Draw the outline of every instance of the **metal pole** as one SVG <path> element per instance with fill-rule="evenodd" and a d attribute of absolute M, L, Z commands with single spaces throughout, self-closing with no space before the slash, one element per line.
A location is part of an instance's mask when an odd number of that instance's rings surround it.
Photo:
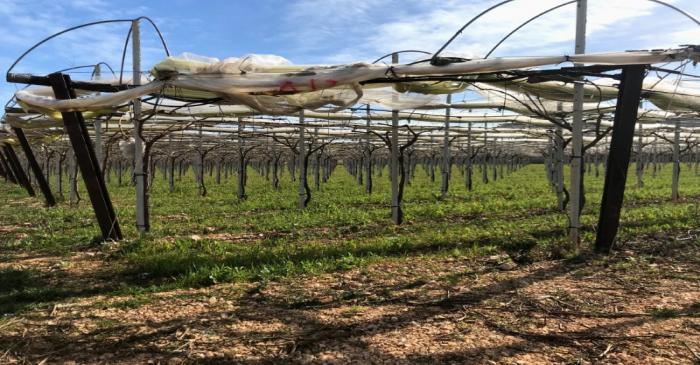
<path fill-rule="evenodd" d="M 245 160 L 245 142 L 242 136 L 244 125 L 244 121 L 242 117 L 239 117 L 238 120 L 238 141 L 237 141 L 239 154 L 238 155 L 238 163 L 237 170 L 238 168 L 237 180 L 237 198 L 241 200 L 245 199 L 245 182 L 246 167 Z"/>
<path fill-rule="evenodd" d="M 487 184 L 489 180 L 488 177 L 488 151 L 487 146 L 488 132 L 487 134 L 488 126 L 486 121 L 484 122 L 483 143 L 483 147 L 484 152 L 482 158 L 482 183 Z"/>
<path fill-rule="evenodd" d="M 564 144 L 563 131 L 561 127 L 557 125 L 554 135 L 554 178 L 555 188 L 558 204 L 558 209 L 565 212 L 564 178 Z"/>
<path fill-rule="evenodd" d="M 143 170 L 143 141 L 140 134 L 141 127 L 141 103 L 139 98 L 133 100 L 133 115 L 135 147 L 134 160 L 134 173 L 136 185 L 136 223 L 137 229 L 141 232 L 149 231 L 146 207 L 146 193 L 145 178 Z M 134 86 L 139 86 L 141 82 L 140 73 L 140 27 L 139 20 L 135 19 L 132 23 L 132 61 L 133 65 L 132 82 Z"/>
<path fill-rule="evenodd" d="M 580 208 L 582 189 L 581 175 L 583 144 L 583 101 L 584 93 L 582 80 L 575 82 L 574 103 L 574 108 L 572 128 L 571 172 L 570 227 L 569 235 L 571 241 L 576 247 L 580 242 Z M 578 0 L 577 8 L 576 27 L 575 54 L 581 54 L 585 53 L 586 28 L 587 6 L 587 0 Z"/>
<path fill-rule="evenodd" d="M 553 137 L 553 145 L 554 149 L 553 162 L 553 176 L 554 189 L 557 197 L 558 209 L 564 212 L 566 209 L 565 205 L 564 186 L 564 145 L 563 130 L 561 126 L 556 126 Z M 562 102 L 557 102 L 557 112 L 562 112 L 563 108 Z"/>
<path fill-rule="evenodd" d="M 451 110 L 450 106 L 452 99 L 450 93 L 447 96 L 446 103 L 449 105 L 446 109 L 445 127 L 444 131 L 443 152 L 442 184 L 441 187 L 441 195 L 443 198 L 447 195 L 449 190 L 450 168 L 451 167 L 450 160 L 450 142 L 449 138 L 450 128 L 450 118 Z"/>
<path fill-rule="evenodd" d="M 70 206 L 78 204 L 79 200 L 77 180 L 78 172 L 78 166 L 77 157 L 74 151 L 71 151 L 69 158 L 69 169 L 68 173 L 69 185 L 69 202 Z"/>
<path fill-rule="evenodd" d="M 322 151 L 318 151 L 315 153 L 314 174 L 314 183 L 316 190 L 320 189 L 320 163 L 321 155 Z M 314 140 L 318 140 L 318 127 L 314 127 Z M 358 174 L 360 177 L 360 185 L 362 182 L 361 176 L 362 174 L 362 168 L 360 165 L 358 169 Z"/>
<path fill-rule="evenodd" d="M 95 141 L 95 153 L 99 164 L 102 164 L 103 151 L 102 134 L 102 121 L 98 118 L 94 119 Z M 94 76 L 95 80 L 100 80 L 101 76 L 101 64 L 96 64 L 94 71 Z M 100 171 L 103 172 L 103 166 L 100 166 Z"/>
<path fill-rule="evenodd" d="M 473 176 L 472 151 L 472 122 L 470 121 L 468 122 L 467 141 L 467 167 L 465 172 L 466 186 L 469 192 L 472 190 L 473 180 L 472 181 Z"/>
<path fill-rule="evenodd" d="M 370 144 L 370 126 L 371 122 L 370 111 L 370 106 L 371 105 L 367 104 L 366 109 L 367 116 L 366 123 L 366 128 L 367 128 L 365 137 L 366 139 L 366 144 L 365 148 L 366 154 L 365 159 L 366 157 L 365 166 L 366 170 L 365 175 L 365 191 L 368 195 L 372 193 L 372 186 L 373 182 L 372 177 L 372 150 Z"/>
<path fill-rule="evenodd" d="M 391 146 L 391 152 L 390 169 L 392 198 L 391 203 L 392 221 L 398 225 L 402 223 L 402 211 L 401 202 L 399 198 L 399 136 L 398 132 L 399 120 L 399 112 L 396 110 L 392 110 Z M 392 64 L 395 64 L 399 62 L 399 57 L 398 53 L 392 53 Z"/>
<path fill-rule="evenodd" d="M 643 181 L 644 164 L 643 157 L 643 124 L 639 122 L 638 128 L 639 126 L 639 132 L 637 149 L 636 164 L 637 186 L 638 188 L 642 188 L 644 186 Z"/>
<path fill-rule="evenodd" d="M 299 169 L 299 184 L 298 191 L 299 195 L 298 206 L 299 209 L 304 209 L 306 205 L 306 187 L 305 189 L 307 174 L 305 161 L 306 149 L 305 133 L 304 120 L 304 110 L 302 109 L 299 114 L 300 132 L 298 149 L 299 153 L 298 159 Z"/>
<path fill-rule="evenodd" d="M 194 157 L 194 162 L 192 166 L 193 171 L 195 178 L 198 190 L 200 196 L 206 196 L 206 188 L 204 184 L 204 171 L 203 144 L 202 140 L 203 134 L 203 127 L 200 122 L 197 126 L 198 131 L 197 136 L 197 147 L 196 152 L 198 153 Z"/>
<path fill-rule="evenodd" d="M 672 188 L 672 193 L 671 198 L 675 201 L 679 199 L 679 186 L 680 164 L 680 120 L 676 120 L 675 123 L 674 133 L 673 148 Z"/>

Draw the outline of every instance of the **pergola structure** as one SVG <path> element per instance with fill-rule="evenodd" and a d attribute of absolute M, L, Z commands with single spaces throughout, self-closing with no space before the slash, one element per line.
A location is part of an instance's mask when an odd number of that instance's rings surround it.
<path fill-rule="evenodd" d="M 273 186 L 278 183 L 278 171 L 283 160 L 299 179 L 299 208 L 303 209 L 312 197 L 307 177 L 311 159 L 316 183 L 329 177 L 334 167 L 341 162 L 370 190 L 375 166 L 389 167 L 392 186 L 392 221 L 402 223 L 402 190 L 417 160 L 442 167 L 441 194 L 447 195 L 454 163 L 463 168 L 470 187 L 473 164 L 483 164 L 483 178 L 488 180 L 486 164 L 516 165 L 543 158 L 561 209 L 565 209 L 563 168 L 568 144 L 573 146 L 571 157 L 572 179 L 570 194 L 572 239 L 578 241 L 578 217 L 581 207 L 584 151 L 606 146 L 607 168 L 595 249 L 604 252 L 611 249 L 618 228 L 627 172 L 636 135 L 638 166 L 644 152 L 671 143 L 674 166 L 673 196 L 678 197 L 678 166 L 682 152 L 692 152 L 698 144 L 696 116 L 700 108 L 700 93 L 667 81 L 643 81 L 650 70 L 673 75 L 679 71 L 653 65 L 675 63 L 683 65 L 700 59 L 699 49 L 690 46 L 679 49 L 585 54 L 581 43 L 586 31 L 579 26 L 576 55 L 537 57 L 467 59 L 439 56 L 441 50 L 420 61 L 400 65 L 398 52 L 391 53 L 392 65 L 358 63 L 334 66 L 293 65 L 278 57 L 256 55 L 223 61 L 170 56 L 151 70 L 149 79 L 100 78 L 100 65 L 95 65 L 95 78 L 78 81 L 61 72 L 44 76 L 8 72 L 7 81 L 38 86 L 20 91 L 6 107 L 0 159 L 0 174 L 25 187 L 32 196 L 35 191 L 14 149 L 20 148 L 49 207 L 56 203 L 36 151 L 72 151 L 86 187 L 104 239 L 119 239 L 123 237 L 104 179 L 106 169 L 132 160 L 137 200 L 137 226 L 142 232 L 149 229 L 148 199 L 149 179 L 159 166 L 173 182 L 177 162 L 183 161 L 194 168 L 202 196 L 206 194 L 205 166 L 216 163 L 219 174 L 222 161 L 234 161 L 238 174 L 237 198 L 244 200 L 246 171 L 251 160 L 273 175 Z M 140 64 L 140 18 L 133 20 L 130 28 L 133 56 L 133 75 L 142 75 Z M 480 99 L 456 102 L 453 97 L 467 89 Z M 579 1 L 579 23 L 585 25 L 585 1 Z"/>

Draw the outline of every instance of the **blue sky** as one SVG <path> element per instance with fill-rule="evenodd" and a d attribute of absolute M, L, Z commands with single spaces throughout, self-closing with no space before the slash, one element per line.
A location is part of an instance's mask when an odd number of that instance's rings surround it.
<path fill-rule="evenodd" d="M 149 16 L 159 25 L 174 55 L 187 52 L 223 59 L 253 53 L 278 54 L 296 63 L 339 63 L 371 60 L 389 52 L 404 49 L 435 50 L 473 15 L 497 2 L 493 0 L 260 0 L 202 0 L 134 1 L 76 0 L 0 0 L 0 69 L 5 70 L 26 49 L 46 36 L 71 26 L 98 20 Z M 679 15 L 647 0 L 589 0 L 588 52 L 674 47 L 680 44 L 700 43 L 700 27 Z M 128 24 L 98 26 L 62 36 L 39 48 L 22 61 L 14 71 L 42 74 L 61 69 L 104 61 L 117 69 Z M 509 40 L 496 52 L 494 56 L 549 55 L 572 53 L 574 30 L 574 5 L 553 12 L 530 24 Z M 478 21 L 449 48 L 450 52 L 471 56 L 483 55 L 504 35 L 517 25 L 543 10 L 564 0 L 516 0 Z M 147 69 L 164 57 L 155 35 L 145 23 L 142 27 L 143 68 Z M 668 0 L 673 4 L 700 17 L 700 0 Z M 4 82 L 0 83 L 0 98 L 7 100 L 17 88 Z"/>

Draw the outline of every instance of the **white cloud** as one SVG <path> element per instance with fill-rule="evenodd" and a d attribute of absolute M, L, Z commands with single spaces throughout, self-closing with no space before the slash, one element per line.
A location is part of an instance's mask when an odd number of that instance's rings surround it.
<path fill-rule="evenodd" d="M 396 50 L 415 49 L 434 51 L 470 18 L 494 4 L 496 0 L 297 0 L 288 2 L 274 13 L 278 16 L 258 28 L 273 31 L 273 37 L 283 40 L 284 46 L 274 52 L 298 62 L 327 63 L 343 63 L 364 60 L 369 61 Z M 697 42 L 700 37 L 700 28 L 678 14 L 646 0 L 589 0 L 588 49 L 594 51 L 673 47 L 679 44 Z M 148 4 L 132 8 L 104 0 L 1 0 L 0 13 L 0 68 L 7 69 L 11 61 L 32 44 L 57 31 L 82 23 L 109 18 L 128 18 L 156 12 L 148 8 Z M 63 68 L 105 61 L 117 69 L 128 24 L 98 26 L 66 34 L 39 48 L 24 60 L 16 71 L 46 73 Z M 502 37 L 519 24 L 540 12 L 566 0 L 517 0 L 490 13 L 472 25 L 448 48 L 448 52 L 482 56 Z M 556 54 L 572 52 L 575 20 L 573 4 L 532 22 L 503 44 L 494 55 L 498 56 Z M 142 63 L 144 70 L 164 57 L 159 40 L 145 21 L 142 27 Z M 194 30 L 204 25 L 209 19 L 196 17 L 194 13 L 176 20 L 165 18 L 153 19 L 163 28 L 185 28 Z M 700 0 L 672 0 L 676 4 L 692 13 L 700 14 Z M 3 85 L 2 92 L 8 95 L 13 86 Z M 191 47 L 192 39 L 173 40 L 173 42 L 184 41 Z M 130 70 L 130 54 L 127 54 L 126 70 Z M 229 49 L 222 48 L 222 54 L 231 54 Z M 416 56 L 402 55 L 402 61 Z M 193 39 L 197 37 L 196 32 L 190 32 Z M 223 33 L 222 38 L 231 36 Z"/>
<path fill-rule="evenodd" d="M 328 54 L 322 55 L 323 61 L 347 62 L 373 58 L 393 51 L 405 49 L 436 50 L 469 19 L 497 1 L 478 2 L 423 0 L 394 1 L 344 0 L 332 1 L 302 0 L 294 3 L 288 37 L 305 50 L 325 50 Z M 680 15 L 673 13 L 650 1 L 636 0 L 589 0 L 588 12 L 587 37 L 592 49 L 622 50 L 647 46 L 676 46 L 676 40 L 688 35 L 678 30 L 691 26 Z M 562 2 L 562 0 L 517 0 L 491 12 L 475 22 L 449 47 L 449 51 L 470 55 L 483 55 L 504 36 L 518 25 L 537 14 Z M 495 54 L 506 55 L 558 54 L 572 52 L 575 29 L 575 4 L 554 11 L 530 23 L 504 43 Z M 698 6 L 687 0 L 674 2 L 685 8 Z M 659 36 L 660 28 L 663 32 L 674 33 L 671 37 Z M 629 37 L 625 40 L 617 39 L 623 34 Z M 611 44 L 607 39 L 615 39 L 616 44 Z M 654 27 L 663 22 L 665 28 Z M 644 39 L 645 31 L 650 37 Z"/>
<path fill-rule="evenodd" d="M 61 1 L 43 0 L 28 1 L 18 0 L 3 0 L 0 9 L 0 52 L 4 56 L 0 58 L 0 69 L 7 70 L 12 62 L 24 51 L 47 36 L 76 25 L 107 19 L 129 19 L 152 13 L 146 6 L 128 8 L 116 3 L 100 0 L 65 0 Z M 118 72 L 123 47 L 129 24 L 125 22 L 112 24 L 98 25 L 70 32 L 53 39 L 36 49 L 20 62 L 14 72 L 30 72 L 36 74 L 44 74 L 71 67 L 106 62 Z M 142 22 L 142 69 L 146 70 L 165 56 L 157 37 L 148 22 Z M 0 83 L 0 97 L 4 100 L 9 99 L 17 88 L 14 84 Z M 131 54 L 129 50 L 126 57 L 125 70 L 126 77 L 131 77 Z M 75 78 L 88 78 L 92 70 L 85 69 L 71 74 Z"/>

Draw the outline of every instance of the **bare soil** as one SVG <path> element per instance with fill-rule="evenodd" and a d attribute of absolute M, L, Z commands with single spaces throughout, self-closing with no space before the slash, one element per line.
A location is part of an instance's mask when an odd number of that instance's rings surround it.
<path fill-rule="evenodd" d="M 131 364 L 135 363 L 174 364 L 196 363 L 405 364 L 518 364 L 549 363 L 700 364 L 700 248 L 696 232 L 676 232 L 662 236 L 641 237 L 634 242 L 626 242 L 609 256 L 587 255 L 567 260 L 542 257 L 529 264 L 514 264 L 507 254 L 466 258 L 442 257 L 418 257 L 388 260 L 357 269 L 307 277 L 291 277 L 272 282 L 220 284 L 207 287 L 133 295 L 111 295 L 127 280 L 117 275 L 118 267 L 104 250 L 90 250 L 65 256 L 49 256 L 3 252 L 0 270 L 32 270 L 38 286 L 57 289 L 56 296 L 50 304 L 27 307 L 0 320 L 0 364 Z"/>

